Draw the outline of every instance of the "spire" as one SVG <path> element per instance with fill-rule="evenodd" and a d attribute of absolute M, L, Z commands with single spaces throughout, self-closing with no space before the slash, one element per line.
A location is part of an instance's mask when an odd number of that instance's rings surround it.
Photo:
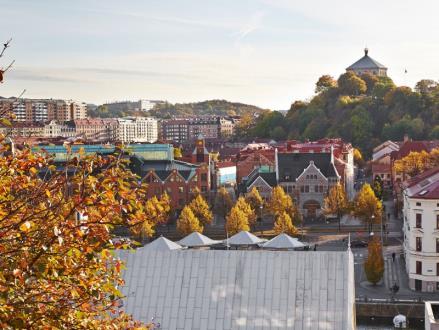
<path fill-rule="evenodd" d="M 365 56 L 368 56 L 368 51 L 369 51 L 367 47 L 364 49 Z"/>
<path fill-rule="evenodd" d="M 333 165 L 334 163 L 334 149 L 333 144 L 331 144 L 330 153 L 331 153 L 331 157 L 330 161 Z"/>

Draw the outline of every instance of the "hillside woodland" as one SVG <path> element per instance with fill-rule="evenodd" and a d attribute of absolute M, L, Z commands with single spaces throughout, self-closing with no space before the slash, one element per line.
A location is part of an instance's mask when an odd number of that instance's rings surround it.
<path fill-rule="evenodd" d="M 277 139 L 307 139 L 314 140 L 326 137 L 340 137 L 358 147 L 364 154 L 369 155 L 373 147 L 388 139 L 401 141 L 406 133 L 413 139 L 439 139 L 439 83 L 432 80 L 422 80 L 417 83 L 414 89 L 404 86 L 397 87 L 389 77 L 378 77 L 367 74 L 358 76 L 350 71 L 340 76 L 337 80 L 327 75 L 320 77 L 316 84 L 316 95 L 309 101 L 294 101 L 285 118 L 280 112 L 263 112 L 252 124 L 247 126 L 246 132 L 241 131 L 239 134 Z"/>
<path fill-rule="evenodd" d="M 154 108 L 148 112 L 138 111 L 135 110 L 136 107 L 129 104 L 124 103 L 123 106 L 111 105 L 112 106 L 102 105 L 94 109 L 89 110 L 89 117 L 110 118 L 117 118 L 127 116 L 152 116 L 164 119 L 175 117 L 202 116 L 205 115 L 233 116 L 238 115 L 252 115 L 262 113 L 264 110 L 256 106 L 222 100 L 209 100 L 207 101 L 192 103 L 178 103 L 174 104 L 166 102 L 164 103 L 156 104 Z"/>

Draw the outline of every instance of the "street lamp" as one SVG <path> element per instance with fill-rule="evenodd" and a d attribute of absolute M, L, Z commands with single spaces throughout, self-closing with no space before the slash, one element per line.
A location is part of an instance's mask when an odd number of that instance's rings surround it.
<path fill-rule="evenodd" d="M 261 225 L 261 235 L 263 235 L 263 219 L 262 217 L 263 205 L 260 205 L 259 208 L 260 212 L 259 221 Z"/>
<path fill-rule="evenodd" d="M 373 231 L 372 230 L 375 217 L 375 215 L 372 215 L 371 218 L 371 220 L 369 232 Z"/>

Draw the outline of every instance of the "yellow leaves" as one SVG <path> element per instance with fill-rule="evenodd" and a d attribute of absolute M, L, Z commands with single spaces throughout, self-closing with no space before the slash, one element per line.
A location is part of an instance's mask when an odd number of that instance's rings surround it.
<path fill-rule="evenodd" d="M 29 170 L 30 173 L 34 175 L 36 175 L 38 172 L 39 171 L 35 168 L 33 167 L 32 166 Z"/>
<path fill-rule="evenodd" d="M 45 193 L 48 198 L 51 198 L 51 194 L 49 190 L 48 191 L 46 188 Z"/>
<path fill-rule="evenodd" d="M 19 226 L 19 228 L 22 232 L 26 232 L 30 231 L 33 225 L 33 222 L 29 221 L 27 221 L 25 222 Z"/>
<path fill-rule="evenodd" d="M 295 235 L 297 234 L 297 230 L 295 226 L 293 225 L 291 217 L 284 211 L 276 217 L 276 221 L 275 221 L 273 229 L 276 235 L 283 233 L 285 233 L 289 235 Z"/>
<path fill-rule="evenodd" d="M 213 219 L 213 215 L 206 201 L 201 194 L 198 194 L 191 202 L 189 205 L 194 214 L 203 224 L 204 225 L 210 224 L 211 223 Z"/>
<path fill-rule="evenodd" d="M 368 223 L 379 223 L 381 215 L 382 208 L 382 204 L 376 197 L 373 190 L 369 184 L 364 184 L 361 189 L 358 193 L 355 199 L 355 206 L 354 211 L 355 215 L 365 222 Z"/>
<path fill-rule="evenodd" d="M 182 235 L 187 235 L 193 232 L 197 232 L 202 233 L 204 228 L 203 227 L 200 223 L 199 219 L 196 217 L 189 206 L 185 206 L 183 209 L 177 222 L 177 231 Z"/>
<path fill-rule="evenodd" d="M 238 207 L 234 206 L 231 210 L 229 214 L 226 219 L 226 229 L 229 235 L 233 235 L 241 231 L 249 231 L 250 229 L 248 220 L 248 216 Z"/>

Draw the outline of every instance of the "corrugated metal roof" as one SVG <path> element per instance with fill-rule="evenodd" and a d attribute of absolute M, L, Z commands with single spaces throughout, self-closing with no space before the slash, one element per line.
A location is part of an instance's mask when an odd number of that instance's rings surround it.
<path fill-rule="evenodd" d="M 354 329 L 355 318 L 354 311 L 355 299 L 353 269 L 353 257 L 350 251 L 287 251 L 199 250 L 182 250 L 163 252 L 139 249 L 134 252 L 120 250 L 119 255 L 126 263 L 126 269 L 123 274 L 126 285 L 121 289 L 124 296 L 122 308 L 136 319 L 147 322 L 153 317 L 161 324 L 161 328 L 169 330 L 182 329 L 200 330 L 219 329 L 302 329 L 348 330 Z"/>

